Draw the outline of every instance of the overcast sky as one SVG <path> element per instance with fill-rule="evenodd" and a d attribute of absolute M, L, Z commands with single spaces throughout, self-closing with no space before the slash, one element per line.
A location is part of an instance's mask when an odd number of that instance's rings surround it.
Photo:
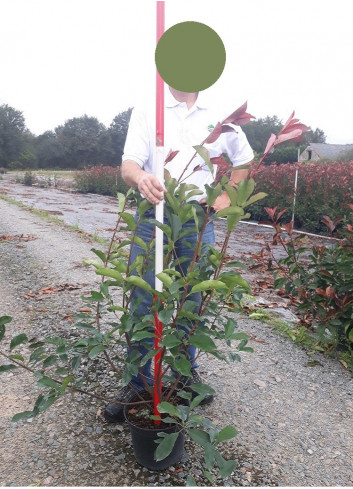
<path fill-rule="evenodd" d="M 0 104 L 5 103 L 23 112 L 29 130 L 38 135 L 59 125 L 71 118 L 84 115 L 95 116 L 108 127 L 118 113 L 134 105 L 141 96 L 154 97 L 155 0 L 0 0 L 1 27 L 0 32 Z M 326 133 L 328 143 L 353 143 L 353 71 L 352 67 L 353 35 L 352 20 L 353 0 L 211 0 L 166 0 L 166 28 L 180 22 L 191 20 L 205 23 L 214 29 L 223 40 L 227 55 L 226 67 L 221 77 L 208 92 L 231 112 L 247 99 L 249 112 L 258 118 L 276 114 L 284 123 L 294 109 L 299 120 L 314 128 L 319 127 Z"/>

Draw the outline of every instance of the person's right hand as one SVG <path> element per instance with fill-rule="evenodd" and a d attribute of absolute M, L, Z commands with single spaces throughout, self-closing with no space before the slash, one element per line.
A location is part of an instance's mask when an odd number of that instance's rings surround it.
<path fill-rule="evenodd" d="M 157 177 L 153 174 L 143 171 L 139 177 L 137 183 L 137 188 L 141 193 L 151 204 L 156 205 L 163 200 L 164 194 L 168 191 L 160 183 Z"/>

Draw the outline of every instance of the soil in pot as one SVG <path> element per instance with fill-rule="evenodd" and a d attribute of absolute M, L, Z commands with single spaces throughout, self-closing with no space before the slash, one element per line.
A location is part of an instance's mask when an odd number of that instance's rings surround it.
<path fill-rule="evenodd" d="M 157 445 L 156 440 L 160 439 L 158 433 L 163 432 L 168 434 L 175 432 L 176 426 L 172 424 L 166 424 L 162 422 L 159 426 L 152 421 L 148 417 L 153 414 L 153 404 L 151 400 L 151 403 L 145 404 L 138 404 L 134 406 L 126 406 L 124 409 L 125 418 L 129 426 L 132 439 L 133 448 L 135 457 L 138 463 L 151 470 L 163 470 L 181 461 L 184 454 L 184 434 L 180 433 L 178 437 L 171 453 L 164 459 L 160 461 L 156 461 L 154 456 Z M 150 398 L 150 395 L 147 393 L 143 395 L 146 399 Z"/>

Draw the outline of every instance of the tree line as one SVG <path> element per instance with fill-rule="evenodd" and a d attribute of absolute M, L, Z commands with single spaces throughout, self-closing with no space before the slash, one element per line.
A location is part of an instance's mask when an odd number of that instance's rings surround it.
<path fill-rule="evenodd" d="M 0 166 L 9 169 L 31 169 L 42 168 L 77 169 L 100 164 L 114 166 L 120 165 L 132 108 L 117 114 L 108 128 L 96 118 L 85 115 L 67 120 L 64 124 L 57 127 L 52 131 L 47 131 L 37 137 L 27 129 L 23 113 L 7 105 L 1 105 L 0 110 Z"/>
<path fill-rule="evenodd" d="M 8 169 L 42 169 L 46 168 L 59 169 L 81 169 L 88 166 L 101 165 L 120 166 L 127 132 L 132 109 L 130 108 L 118 114 L 108 128 L 96 118 L 85 115 L 67 120 L 64 124 L 57 127 L 52 131 L 47 131 L 38 136 L 33 135 L 26 126 L 24 117 L 22 112 L 5 104 L 0 106 L 0 167 Z M 260 154 L 264 149 L 271 133 L 278 134 L 284 123 L 276 116 L 268 117 L 249 122 L 243 129 L 256 155 Z M 323 131 L 318 128 L 304 134 L 304 139 L 302 143 L 290 143 L 279 148 L 268 158 L 268 164 L 275 161 L 279 164 L 297 161 L 298 153 L 298 147 L 302 150 L 309 144 L 313 142 L 325 142 L 326 137 Z"/>

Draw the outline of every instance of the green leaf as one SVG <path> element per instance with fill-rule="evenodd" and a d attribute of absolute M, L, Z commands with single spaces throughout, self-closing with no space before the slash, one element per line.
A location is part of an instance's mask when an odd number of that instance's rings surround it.
<path fill-rule="evenodd" d="M 264 192 L 260 192 L 252 196 L 246 201 L 245 205 L 247 206 L 252 204 L 266 197 L 268 194 Z"/>
<path fill-rule="evenodd" d="M 208 433 L 202 430 L 195 428 L 194 429 L 190 429 L 189 428 L 188 433 L 191 439 L 201 446 L 205 446 L 210 443 L 210 438 Z"/>
<path fill-rule="evenodd" d="M 136 227 L 136 225 L 134 217 L 132 214 L 125 212 L 121 213 L 120 212 L 120 216 L 128 226 L 128 227 L 130 231 L 134 231 Z"/>
<path fill-rule="evenodd" d="M 252 178 L 248 180 L 243 180 L 239 183 L 238 188 L 237 202 L 239 206 L 243 206 L 245 203 L 249 198 L 253 192 L 255 187 L 255 182 Z"/>
<path fill-rule="evenodd" d="M 117 194 L 118 202 L 118 213 L 122 212 L 124 208 L 126 200 L 126 196 L 122 193 L 118 192 Z"/>
<path fill-rule="evenodd" d="M 226 272 L 220 275 L 220 280 L 226 284 L 228 288 L 232 289 L 236 287 L 236 286 L 240 286 L 246 291 L 251 294 L 251 288 L 247 281 L 238 274 L 238 273 L 232 271 L 230 272 Z"/>
<path fill-rule="evenodd" d="M 140 216 L 142 217 L 146 211 L 152 207 L 152 204 L 150 203 L 146 200 L 142 200 L 139 205 L 138 207 L 139 215 Z"/>
<path fill-rule="evenodd" d="M 211 207 L 213 206 L 217 198 L 221 195 L 222 191 L 222 186 L 219 184 L 215 187 L 214 188 L 206 184 L 205 187 L 206 192 L 207 196 L 206 201 L 207 205 Z"/>
<path fill-rule="evenodd" d="M 236 206 L 230 206 L 226 208 L 219 211 L 215 214 L 215 218 L 218 218 L 230 216 L 242 217 L 244 214 L 243 208 Z"/>
<path fill-rule="evenodd" d="M 0 368 L 0 375 L 1 373 L 5 373 L 7 372 L 18 368 L 19 367 L 13 364 L 8 364 L 6 365 L 1 365 Z"/>
<path fill-rule="evenodd" d="M 11 322 L 12 321 L 12 317 L 8 316 L 1 316 L 0 319 L 0 326 L 4 325 Z"/>
<path fill-rule="evenodd" d="M 174 310 L 170 309 L 166 309 L 159 312 L 158 317 L 159 321 L 160 321 L 164 324 L 169 324 L 171 321 L 174 314 Z"/>
<path fill-rule="evenodd" d="M 224 479 L 225 478 L 229 477 L 231 474 L 236 468 L 236 462 L 232 460 L 231 460 L 223 462 L 222 467 L 221 467 L 217 477 Z"/>
<path fill-rule="evenodd" d="M 19 354 L 11 354 L 13 355 L 9 355 L 10 360 L 11 359 L 18 360 L 22 362 L 24 362 L 25 361 L 23 356 Z"/>
<path fill-rule="evenodd" d="M 213 467 L 215 462 L 216 452 L 215 448 L 210 443 L 206 443 L 204 447 L 204 456 L 206 468 L 211 471 Z"/>
<path fill-rule="evenodd" d="M 43 363 L 43 367 L 46 368 L 51 366 L 55 364 L 57 360 L 57 355 L 51 355 L 45 359 Z"/>
<path fill-rule="evenodd" d="M 209 394 L 213 395 L 215 394 L 215 390 L 213 388 L 206 384 L 200 383 L 192 383 L 190 387 L 193 391 L 201 395 L 205 395 Z"/>
<path fill-rule="evenodd" d="M 191 363 L 185 357 L 181 357 L 176 360 L 173 368 L 179 372 L 183 375 L 188 376 L 188 377 L 191 376 Z"/>
<path fill-rule="evenodd" d="M 237 431 L 233 426 L 227 425 L 229 426 L 224 427 L 217 435 L 215 440 L 217 444 L 223 441 L 228 440 L 235 437 L 237 435 Z"/>
<path fill-rule="evenodd" d="M 70 375 L 71 376 L 68 376 L 63 380 L 61 388 L 63 392 L 67 387 L 70 382 L 74 379 L 74 376 Z"/>
<path fill-rule="evenodd" d="M 157 408 L 160 413 L 166 413 L 170 415 L 170 416 L 174 416 L 178 418 L 180 417 L 179 414 L 178 410 L 175 406 L 168 402 L 163 401 L 163 402 L 159 403 Z"/>
<path fill-rule="evenodd" d="M 38 385 L 42 387 L 48 387 L 52 388 L 56 390 L 59 390 L 61 386 L 55 381 L 49 377 L 45 376 L 42 376 L 37 382 Z"/>
<path fill-rule="evenodd" d="M 48 397 L 44 397 L 44 398 L 38 405 L 38 409 L 41 413 L 45 411 L 53 404 L 57 401 L 60 396 L 58 394 L 54 395 L 50 394 L 50 396 Z"/>
<path fill-rule="evenodd" d="M 162 460 L 166 458 L 172 451 L 179 435 L 178 431 L 177 433 L 167 434 L 165 436 L 162 440 L 158 445 L 157 449 L 156 449 L 154 457 L 157 462 Z"/>
<path fill-rule="evenodd" d="M 28 338 L 26 334 L 22 333 L 12 338 L 10 345 L 10 351 L 11 351 L 17 346 L 28 341 Z"/>
<path fill-rule="evenodd" d="M 104 252 L 100 250 L 98 250 L 94 248 L 92 248 L 91 251 L 99 257 L 104 264 L 106 261 L 106 256 Z"/>
<path fill-rule="evenodd" d="M 219 280 L 206 280 L 202 282 L 201 282 L 194 286 L 192 288 L 189 294 L 190 295 L 194 293 L 201 292 L 208 290 L 221 289 L 227 289 L 227 288 L 226 284 Z"/>
<path fill-rule="evenodd" d="M 13 416 L 11 420 L 11 422 L 17 422 L 23 419 L 28 419 L 36 416 L 37 413 L 33 411 L 23 411 L 25 412 L 18 413 Z"/>
<path fill-rule="evenodd" d="M 12 317 L 8 316 L 1 316 L 0 319 L 0 341 L 2 340 L 5 334 L 6 328 L 5 329 L 5 324 L 9 323 L 12 321 Z"/>
<path fill-rule="evenodd" d="M 116 280 L 121 283 L 123 282 L 123 278 L 122 274 L 118 271 L 117 270 L 105 267 L 104 268 L 100 268 L 96 269 L 96 274 L 112 278 Z"/>
<path fill-rule="evenodd" d="M 139 331 L 135 333 L 134 333 L 132 337 L 131 336 L 131 341 L 136 342 L 141 341 L 147 338 L 154 338 L 155 336 L 155 334 L 151 332 L 147 331 Z"/>
<path fill-rule="evenodd" d="M 203 146 L 199 145 L 195 145 L 197 146 L 193 146 L 193 147 L 195 150 L 201 157 L 205 162 L 211 173 L 214 174 L 214 167 L 210 159 L 210 154 L 208 150 Z"/>
<path fill-rule="evenodd" d="M 164 272 L 160 272 L 162 273 L 157 274 L 157 278 L 162 282 L 164 286 L 168 288 L 173 282 L 173 280 L 171 276 Z"/>
<path fill-rule="evenodd" d="M 231 206 L 236 206 L 237 198 L 237 192 L 235 188 L 232 185 L 226 184 L 224 186 L 229 197 L 231 202 Z"/>
<path fill-rule="evenodd" d="M 127 282 L 132 284 L 150 293 L 153 293 L 153 290 L 151 286 L 144 280 L 140 277 L 136 276 L 130 276 L 125 279 Z"/>
<path fill-rule="evenodd" d="M 162 346 L 166 346 L 168 348 L 173 348 L 179 345 L 180 345 L 181 341 L 178 337 L 173 334 L 169 334 L 165 336 L 160 343 Z"/>
<path fill-rule="evenodd" d="M 206 471 L 205 470 L 204 475 L 208 480 L 211 484 L 213 487 L 215 482 L 214 479 L 212 475 L 209 471 Z"/>
<path fill-rule="evenodd" d="M 101 345 L 97 345 L 91 349 L 88 355 L 89 358 L 92 359 L 96 357 L 100 353 L 106 349 L 106 346 L 99 344 Z"/>
<path fill-rule="evenodd" d="M 188 487 L 193 487 L 197 486 L 197 484 L 194 478 L 190 475 L 187 476 L 186 485 Z"/>
<path fill-rule="evenodd" d="M 77 370 L 79 367 L 81 363 L 81 355 L 79 355 L 74 357 L 73 356 L 71 363 L 71 367 L 73 371 Z"/>
<path fill-rule="evenodd" d="M 190 336 L 190 344 L 204 351 L 210 351 L 218 349 L 212 339 L 208 336 L 204 334 L 195 334 Z"/>

